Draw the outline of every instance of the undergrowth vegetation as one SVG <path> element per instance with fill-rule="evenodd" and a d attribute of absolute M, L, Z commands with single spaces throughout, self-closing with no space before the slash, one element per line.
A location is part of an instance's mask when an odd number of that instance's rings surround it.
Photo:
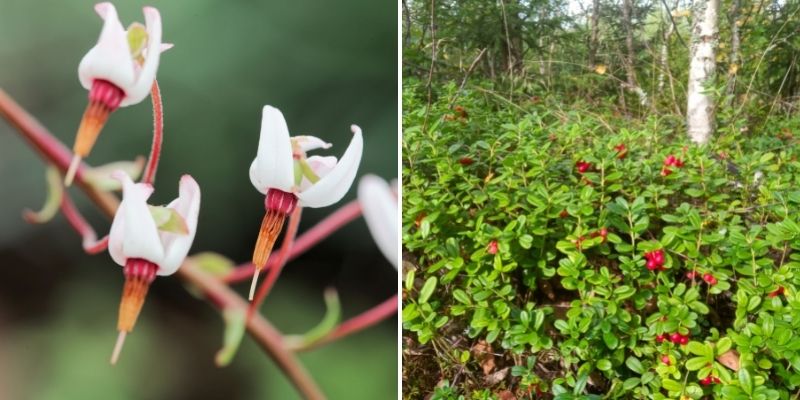
<path fill-rule="evenodd" d="M 550 98 L 533 97 L 511 103 L 487 83 L 475 82 L 459 93 L 456 83 L 436 87 L 438 97 L 428 108 L 425 84 L 408 78 L 403 87 L 403 327 L 404 395 L 410 398 L 452 399 L 529 398 L 610 398 L 699 399 L 705 396 L 730 399 L 794 399 L 800 387 L 800 299 L 800 241 L 797 145 L 793 135 L 800 127 L 800 119 L 732 120 L 720 124 L 714 143 L 703 147 L 689 145 L 681 116 L 623 117 L 601 103 L 581 102 L 564 106 Z"/>

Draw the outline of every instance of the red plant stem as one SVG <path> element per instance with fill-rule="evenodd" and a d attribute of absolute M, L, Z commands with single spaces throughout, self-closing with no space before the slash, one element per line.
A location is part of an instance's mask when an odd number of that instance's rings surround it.
<path fill-rule="evenodd" d="M 277 280 L 278 276 L 288 260 L 288 255 L 293 245 L 298 228 L 303 207 L 297 206 L 290 216 L 287 229 L 275 262 L 269 270 L 266 278 L 259 287 L 251 304 L 249 314 L 254 313 L 260 306 L 271 290 Z"/>
<path fill-rule="evenodd" d="M 163 109 L 159 86 L 157 80 L 154 80 L 151 89 L 151 99 L 153 107 L 153 117 L 154 121 L 153 136 L 151 151 L 143 176 L 142 182 L 152 184 L 158 167 L 162 145 L 163 137 Z"/>
<path fill-rule="evenodd" d="M 81 212 L 77 209 L 66 191 L 64 191 L 62 198 L 60 208 L 66 219 L 82 238 L 82 244 L 84 251 L 90 254 L 97 254 L 107 249 L 109 237 L 107 235 L 97 242 L 97 236 L 94 230 L 80 213 Z"/>
<path fill-rule="evenodd" d="M 357 200 L 353 200 L 338 209 L 298 237 L 294 242 L 290 250 L 286 261 L 288 262 L 303 254 L 312 247 L 361 215 L 362 210 L 360 204 Z M 254 271 L 254 265 L 250 262 L 240 265 L 223 278 L 223 282 L 230 283 L 234 283 L 247 280 L 251 278 Z M 267 270 L 277 263 L 277 254 L 274 254 L 268 261 L 263 270 Z"/>
<path fill-rule="evenodd" d="M 20 106 L 0 87 L 0 115 L 8 121 L 13 127 L 17 129 L 28 142 L 39 154 L 43 159 L 48 161 L 59 169 L 63 175 L 66 172 L 72 159 L 72 154 L 65 145 L 56 138 L 32 116 Z M 103 212 L 109 215 L 113 215 L 117 205 L 116 197 L 110 193 L 99 191 L 82 178 L 87 164 L 82 163 L 77 170 L 76 179 L 80 187 Z"/>
<path fill-rule="evenodd" d="M 249 333 L 276 363 L 302 395 L 308 399 L 325 399 L 324 395 L 293 353 L 286 348 L 281 334 L 259 313 L 247 319 L 247 329 Z M 45 160 L 57 166 L 64 173 L 72 158 L 71 152 L 34 118 L 22 108 L 0 88 L 0 115 L 7 119 L 41 156 Z M 214 305 L 221 309 L 228 307 L 244 311 L 248 310 L 248 304 L 231 289 L 214 277 L 204 272 L 189 262 L 185 262 L 177 271 L 176 276 L 185 281 L 192 284 L 204 292 Z M 85 181 L 81 172 L 86 166 L 82 165 L 76 174 L 75 181 L 109 219 L 113 216 L 119 204 L 118 198 L 110 193 L 99 191 Z"/>
<path fill-rule="evenodd" d="M 397 315 L 398 305 L 398 295 L 396 294 L 390 298 L 366 311 L 342 323 L 328 335 L 310 345 L 310 346 L 301 350 L 308 350 L 343 338 L 350 335 L 366 329 L 386 319 Z"/>

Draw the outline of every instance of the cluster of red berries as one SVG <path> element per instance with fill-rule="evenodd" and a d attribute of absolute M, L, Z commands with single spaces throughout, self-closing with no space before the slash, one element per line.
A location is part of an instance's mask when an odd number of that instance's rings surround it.
<path fill-rule="evenodd" d="M 592 167 L 591 163 L 586 162 L 581 160 L 575 163 L 578 173 L 582 174 L 588 171 Z"/>
<path fill-rule="evenodd" d="M 660 334 L 656 336 L 656 342 L 661 343 L 668 340 L 675 344 L 685 345 L 688 344 L 689 339 L 689 335 L 683 335 L 677 332 L 670 334 Z M 662 360 L 663 362 L 663 357 Z"/>
<path fill-rule="evenodd" d="M 663 250 L 657 250 L 653 251 L 644 253 L 644 257 L 647 261 L 646 268 L 651 271 L 662 271 L 666 269 L 663 267 L 664 261 L 664 255 Z"/>
<path fill-rule="evenodd" d="M 708 386 L 712 384 L 716 384 L 721 383 L 721 381 L 717 376 L 708 376 L 700 380 L 699 383 L 704 386 Z"/>
<path fill-rule="evenodd" d="M 705 273 L 702 277 L 702 278 L 705 282 L 711 286 L 716 285 L 718 282 L 716 278 L 710 273 Z M 691 271 L 686 273 L 686 277 L 691 280 L 694 280 L 698 275 L 698 273 L 694 271 Z"/>
<path fill-rule="evenodd" d="M 497 253 L 498 251 L 498 242 L 495 240 L 491 240 L 493 241 L 490 241 L 487 247 L 487 251 L 488 253 L 493 255 Z"/>
<path fill-rule="evenodd" d="M 685 164 L 682 160 L 677 158 L 673 155 L 668 155 L 663 163 L 663 166 L 661 172 L 661 176 L 666 176 L 671 175 L 672 171 L 669 167 L 675 166 L 673 167 L 680 168 Z"/>
<path fill-rule="evenodd" d="M 627 149 L 624 143 L 617 144 L 619 145 L 614 146 L 614 149 L 617 153 L 617 159 L 624 159 L 627 154 Z"/>

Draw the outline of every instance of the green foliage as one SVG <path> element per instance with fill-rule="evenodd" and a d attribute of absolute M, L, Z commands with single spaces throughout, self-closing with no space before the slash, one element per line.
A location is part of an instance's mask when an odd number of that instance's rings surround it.
<path fill-rule="evenodd" d="M 563 111 L 556 102 L 526 102 L 512 107 L 485 82 L 475 82 L 458 94 L 454 83 L 434 88 L 440 94 L 428 113 L 423 83 L 409 79 L 403 86 L 403 244 L 415 259 L 404 271 L 403 328 L 419 345 L 450 346 L 458 352 L 483 339 L 513 365 L 507 388 L 529 394 L 532 387 L 548 391 L 558 399 L 589 398 L 594 395 L 633 398 L 786 398 L 800 389 L 800 341 L 791 334 L 800 327 L 800 252 L 800 227 L 797 218 L 800 203 L 798 151 L 790 139 L 777 133 L 799 128 L 800 119 L 768 120 L 759 134 L 739 131 L 735 122 L 714 145 L 700 148 L 685 144 L 679 118 L 653 116 L 639 120 L 616 118 L 610 108 L 576 104 Z M 479 366 L 466 360 L 439 360 L 442 371 L 454 367 L 481 375 Z M 432 398 L 464 398 L 474 387 L 465 384 L 463 390 L 443 385 Z M 648 270 L 645 253 L 663 251 L 663 270 Z M 670 340 L 672 333 L 686 336 L 688 344 L 681 345 Z M 579 161 L 592 164 L 583 174 L 577 170 Z M 452 336 L 466 336 L 460 344 L 445 340 Z M 673 155 L 679 163 L 666 161 Z"/>

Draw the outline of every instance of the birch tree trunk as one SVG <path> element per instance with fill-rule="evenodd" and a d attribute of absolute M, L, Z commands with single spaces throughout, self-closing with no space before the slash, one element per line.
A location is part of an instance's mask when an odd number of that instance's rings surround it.
<path fill-rule="evenodd" d="M 593 0 L 593 5 L 592 14 L 590 22 L 590 32 L 588 50 L 588 64 L 590 68 L 594 68 L 596 63 L 596 56 L 598 43 L 599 31 L 598 25 L 599 19 L 599 8 L 600 4 L 599 0 Z"/>
<path fill-rule="evenodd" d="M 715 48 L 718 37 L 718 16 L 719 0 L 694 0 L 693 7 L 693 20 L 687 103 L 687 131 L 692 141 L 698 144 L 705 144 L 709 141 L 714 129 L 714 103 L 711 95 L 704 93 L 706 84 L 713 82 L 715 71 Z"/>
<path fill-rule="evenodd" d="M 739 12 L 741 5 L 741 0 L 733 0 L 729 15 L 731 34 L 731 49 L 729 59 L 729 78 L 726 90 L 726 94 L 730 96 L 734 94 L 737 73 L 739 68 L 739 58 L 740 40 L 738 20 L 739 16 Z"/>

